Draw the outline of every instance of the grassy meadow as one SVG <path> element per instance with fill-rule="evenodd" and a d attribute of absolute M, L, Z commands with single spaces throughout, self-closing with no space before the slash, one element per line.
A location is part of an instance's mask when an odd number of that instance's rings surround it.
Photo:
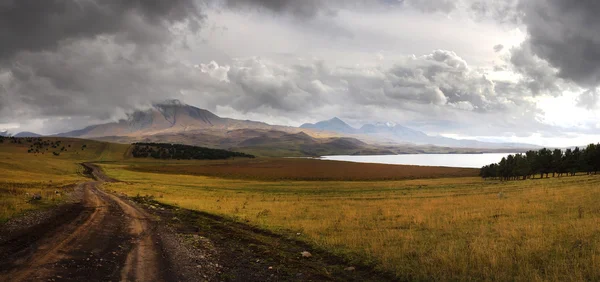
<path fill-rule="evenodd" d="M 161 202 L 223 215 L 310 242 L 326 249 L 363 261 L 375 263 L 380 269 L 394 272 L 401 280 L 518 280 L 523 281 L 562 280 L 600 280 L 600 177 L 584 176 L 504 182 L 484 181 L 475 177 L 399 180 L 395 181 L 303 181 L 287 180 L 277 181 L 229 179 L 183 174 L 175 175 L 169 168 L 167 174 L 127 169 L 127 165 L 104 164 L 104 168 L 108 175 L 126 182 L 105 184 L 105 188 L 130 195 L 151 195 Z"/>
<path fill-rule="evenodd" d="M 149 195 L 162 202 L 185 208 L 204 211 L 225 216 L 302 240 L 353 259 L 375 264 L 379 269 L 395 273 L 399 280 L 498 280 L 545 281 L 600 280 L 600 176 L 580 176 L 519 181 L 486 181 L 474 176 L 475 170 L 358 164 L 297 159 L 269 159 L 218 161 L 162 161 L 150 159 L 134 159 L 127 156 L 130 146 L 75 139 L 60 139 L 67 150 L 55 156 L 50 149 L 42 154 L 27 153 L 30 144 L 0 144 L 0 223 L 29 210 L 44 208 L 64 202 L 68 191 L 73 184 L 88 181 L 82 174 L 80 162 L 93 161 L 100 164 L 109 176 L 124 181 L 103 184 L 105 189 L 133 196 Z M 29 202 L 30 194 L 42 194 L 42 201 Z"/>
<path fill-rule="evenodd" d="M 72 191 L 73 185 L 88 180 L 82 174 L 82 168 L 78 163 L 86 161 L 106 161 L 124 158 L 123 154 L 127 151 L 129 145 L 120 145 L 86 140 L 57 138 L 43 138 L 44 140 L 55 141 L 60 140 L 66 151 L 61 152 L 59 156 L 55 156 L 52 152 L 58 152 L 58 148 L 49 147 L 36 154 L 27 152 L 32 144 L 22 139 L 21 144 L 11 143 L 7 140 L 0 145 L 0 223 L 29 210 L 40 209 L 55 205 L 64 202 L 68 197 L 68 192 Z M 43 198 L 39 201 L 30 201 L 33 194 L 39 194 Z"/>

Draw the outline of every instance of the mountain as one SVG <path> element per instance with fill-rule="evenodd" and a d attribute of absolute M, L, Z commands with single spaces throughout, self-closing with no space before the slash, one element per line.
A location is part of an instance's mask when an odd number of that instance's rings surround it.
<path fill-rule="evenodd" d="M 154 104 L 147 108 L 132 112 L 125 118 L 116 122 L 89 126 L 85 128 L 56 135 L 62 137 L 74 137 L 124 143 L 141 142 L 176 143 L 232 150 L 263 156 L 315 156 L 339 154 L 385 154 L 418 153 L 468 152 L 475 153 L 495 151 L 496 148 L 505 148 L 498 144 L 429 136 L 422 132 L 392 123 L 383 123 L 367 124 L 357 130 L 338 118 L 334 118 L 313 124 L 305 124 L 299 127 L 282 126 L 247 120 L 240 120 L 220 117 L 209 111 L 185 104 L 177 100 L 169 100 Z"/>
<path fill-rule="evenodd" d="M 351 134 L 357 133 L 357 130 L 346 123 L 340 119 L 336 117 L 325 121 L 321 121 L 314 124 L 306 123 L 300 126 L 300 128 L 312 129 L 330 131 L 336 132 L 340 133 Z"/>
<path fill-rule="evenodd" d="M 8 137 L 12 135 L 7 131 L 0 131 L 0 136 L 4 137 Z"/>
<path fill-rule="evenodd" d="M 169 100 L 164 102 L 154 104 L 149 109 L 136 111 L 128 115 L 126 119 L 122 119 L 117 122 L 90 126 L 83 129 L 60 134 L 57 136 L 64 137 L 93 138 L 111 136 L 143 136 L 159 134 L 187 132 L 188 131 L 223 131 L 246 128 L 263 129 L 268 129 L 273 127 L 265 123 L 222 118 L 206 110 L 184 104 L 177 100 Z"/>
<path fill-rule="evenodd" d="M 430 138 L 429 136 L 422 132 L 405 127 L 391 122 L 386 123 L 366 124 L 361 127 L 359 131 L 360 133 L 373 136 L 374 135 L 378 135 L 381 137 L 391 137 L 397 141 L 409 142 L 414 143 L 427 143 Z"/>
<path fill-rule="evenodd" d="M 429 145 L 459 148 L 489 149 L 506 148 L 538 148 L 539 146 L 529 144 L 515 143 L 496 143 L 473 140 L 456 139 L 440 136 L 431 136 L 419 131 L 391 122 L 368 124 L 363 125 L 360 129 L 354 129 L 338 118 L 334 118 L 329 120 L 318 122 L 315 124 L 304 124 L 300 128 L 311 128 L 328 131 L 331 131 L 365 140 L 374 140 L 379 143 L 408 143 L 416 145 Z"/>
<path fill-rule="evenodd" d="M 25 132 L 21 132 L 14 135 L 14 137 L 20 137 L 18 138 L 29 137 L 40 137 L 44 136 L 36 133 L 24 131 Z"/>

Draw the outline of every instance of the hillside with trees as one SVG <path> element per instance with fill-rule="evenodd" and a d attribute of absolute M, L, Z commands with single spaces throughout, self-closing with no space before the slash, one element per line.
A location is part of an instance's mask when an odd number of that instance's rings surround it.
<path fill-rule="evenodd" d="M 134 158 L 142 158 L 169 159 L 188 160 L 192 159 L 201 160 L 209 160 L 226 159 L 238 157 L 247 158 L 254 158 L 253 155 L 225 150 L 177 144 L 155 143 L 133 143 L 132 154 Z"/>
<path fill-rule="evenodd" d="M 481 167 L 480 176 L 485 179 L 515 180 L 533 178 L 538 174 L 542 178 L 548 178 L 550 174 L 554 177 L 556 176 L 560 177 L 564 175 L 571 176 L 581 172 L 589 174 L 596 174 L 600 169 L 600 144 L 590 144 L 585 148 L 581 149 L 578 147 L 571 149 L 562 150 L 558 149 L 551 150 L 544 148 L 537 151 L 528 151 L 524 154 L 520 154 L 510 155 L 501 159 L 499 163 L 495 163 Z"/>

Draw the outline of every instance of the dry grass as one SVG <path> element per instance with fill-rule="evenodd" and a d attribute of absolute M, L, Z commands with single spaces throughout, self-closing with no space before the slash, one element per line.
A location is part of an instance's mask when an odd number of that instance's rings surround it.
<path fill-rule="evenodd" d="M 485 181 L 475 177 L 464 177 L 386 181 L 372 180 L 375 173 L 380 179 L 418 177 L 415 171 L 406 174 L 406 168 L 400 167 L 383 172 L 379 169 L 360 169 L 364 165 L 304 160 L 268 160 L 264 162 L 230 162 L 231 168 L 221 164 L 229 162 L 162 162 L 126 159 L 127 146 L 80 140 L 69 140 L 74 147 L 86 142 L 89 148 L 82 152 L 70 151 L 59 156 L 26 154 L 28 145 L 0 144 L 0 221 L 28 210 L 62 202 L 62 195 L 51 194 L 61 187 L 86 180 L 79 174 L 81 161 L 125 161 L 129 164 L 104 163 L 108 175 L 127 182 L 105 184 L 106 188 L 132 195 L 152 195 L 162 202 L 229 216 L 258 226 L 301 238 L 324 248 L 358 259 L 375 262 L 382 269 L 394 272 L 402 280 L 508 280 L 531 281 L 600 280 L 600 176 L 585 176 L 505 182 Z M 39 204 L 27 203 L 26 193 L 41 193 L 44 198 Z M 229 178 L 218 178 L 189 174 L 204 174 Z M 362 179 L 371 181 L 339 181 L 342 179 Z M 177 168 L 188 174 L 176 174 Z"/>
<path fill-rule="evenodd" d="M 171 163 L 164 163 L 158 166 L 154 164 L 150 165 L 136 165 L 129 168 L 133 170 L 144 172 L 199 175 L 236 179 L 273 180 L 316 180 L 320 181 L 343 180 L 359 181 L 366 180 L 392 180 L 426 178 L 460 177 L 477 176 L 479 170 L 468 168 L 434 167 L 419 166 L 375 164 L 329 161 L 310 159 L 278 159 L 261 158 L 248 160 L 244 159 L 237 160 L 184 163 L 175 164 Z"/>
<path fill-rule="evenodd" d="M 422 179 L 418 180 L 354 182 L 346 181 L 261 181 L 222 179 L 199 176 L 146 173 L 126 170 L 124 166 L 108 165 L 106 169 L 109 175 L 128 182 L 107 184 L 107 188 L 131 195 L 153 195 L 158 200 L 183 207 L 221 214 L 293 236 L 298 232 L 303 239 L 333 251 L 363 260 L 376 262 L 381 268 L 396 273 L 400 279 L 413 280 L 508 280 L 531 281 L 600 280 L 600 177 L 590 176 L 507 182 L 485 182 L 477 178 Z"/>
<path fill-rule="evenodd" d="M 105 161 L 106 160 L 123 159 L 123 154 L 129 146 L 105 143 L 85 140 L 59 138 L 68 151 L 56 156 L 52 155 L 52 149 L 41 154 L 35 154 L 27 153 L 30 143 L 17 144 L 5 143 L 0 144 L 0 223 L 29 210 L 45 208 L 63 202 L 75 183 L 85 181 L 81 166 L 77 163 L 89 160 Z M 42 201 L 30 201 L 32 194 L 38 194 L 42 196 Z M 87 149 L 81 150 L 83 144 L 87 145 Z M 58 138 L 43 138 L 45 139 L 58 140 Z"/>

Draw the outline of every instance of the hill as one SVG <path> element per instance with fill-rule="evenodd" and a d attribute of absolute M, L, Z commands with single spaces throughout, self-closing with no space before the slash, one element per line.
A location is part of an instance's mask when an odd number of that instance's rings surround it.
<path fill-rule="evenodd" d="M 40 137 L 44 136 L 36 133 L 30 132 L 24 131 L 26 132 L 21 132 L 14 135 L 14 137 L 22 138 L 25 137 Z"/>

